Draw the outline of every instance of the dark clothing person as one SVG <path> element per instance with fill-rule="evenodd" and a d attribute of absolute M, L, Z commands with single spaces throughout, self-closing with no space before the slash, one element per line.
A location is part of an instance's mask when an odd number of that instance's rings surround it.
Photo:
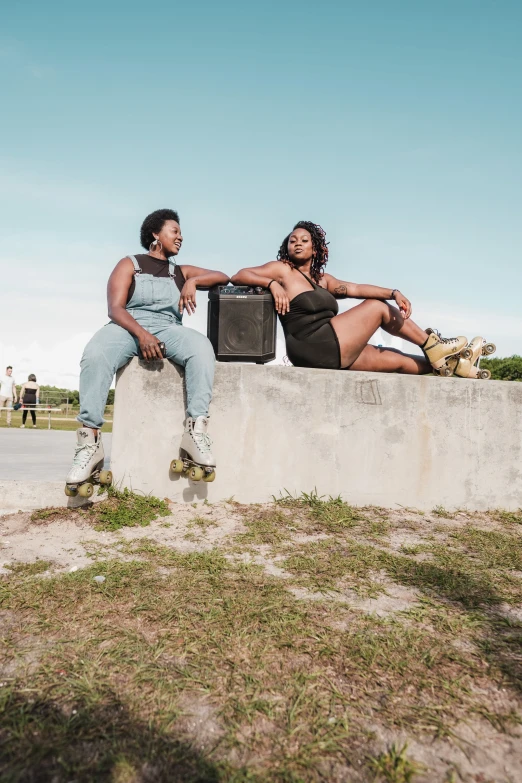
<path fill-rule="evenodd" d="M 36 418 L 35 407 L 39 401 L 39 386 L 36 382 L 35 376 L 31 375 L 26 383 L 22 385 L 20 392 L 20 401 L 22 404 L 24 409 L 22 415 L 22 427 L 25 427 L 28 412 L 30 412 L 33 425 L 33 427 L 36 427 Z"/>
<path fill-rule="evenodd" d="M 314 283 L 308 276 L 300 272 L 312 286 L 311 290 L 300 293 L 291 300 L 289 312 L 279 316 L 285 335 L 287 355 L 294 366 L 333 369 L 339 369 L 341 365 L 339 344 L 336 333 L 331 325 L 330 321 L 338 312 L 337 300 L 329 291 Z"/>

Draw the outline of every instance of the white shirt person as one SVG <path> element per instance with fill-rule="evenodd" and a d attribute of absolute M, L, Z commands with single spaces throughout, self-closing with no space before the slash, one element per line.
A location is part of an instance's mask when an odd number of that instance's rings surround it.
<path fill-rule="evenodd" d="M 7 366 L 4 377 L 0 381 L 0 411 L 6 406 L 7 412 L 7 426 L 11 426 L 12 404 L 17 401 L 17 396 L 15 380 L 12 376 L 12 366 Z"/>

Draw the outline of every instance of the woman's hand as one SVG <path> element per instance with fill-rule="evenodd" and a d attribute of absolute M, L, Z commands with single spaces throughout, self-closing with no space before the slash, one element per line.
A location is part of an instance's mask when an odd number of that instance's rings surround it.
<path fill-rule="evenodd" d="M 142 358 L 148 361 L 157 359 L 164 360 L 160 346 L 160 340 L 156 337 L 145 330 L 138 338 L 140 350 Z"/>
<path fill-rule="evenodd" d="M 186 280 L 180 294 L 179 305 L 179 311 L 181 315 L 185 309 L 189 315 L 194 314 L 196 307 L 196 285 L 195 278 L 190 278 Z"/>
<path fill-rule="evenodd" d="M 274 281 L 270 285 L 269 289 L 273 297 L 276 311 L 279 315 L 284 315 L 289 312 L 290 306 L 290 302 L 285 290 L 278 282 Z"/>
<path fill-rule="evenodd" d="M 406 320 L 410 317 L 412 310 L 411 303 L 400 291 L 396 290 L 393 295 L 394 300 L 398 306 L 401 313 Z"/>

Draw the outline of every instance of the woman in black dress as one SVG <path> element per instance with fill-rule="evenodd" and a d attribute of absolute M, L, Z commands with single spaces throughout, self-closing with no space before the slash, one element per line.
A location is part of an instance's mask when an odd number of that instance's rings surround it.
<path fill-rule="evenodd" d="M 283 241 L 276 260 L 257 267 L 243 269 L 231 278 L 233 284 L 269 287 L 285 334 L 287 354 L 293 365 L 305 367 L 419 374 L 437 371 L 444 375 L 452 375 L 453 369 L 447 360 L 458 355 L 468 342 L 466 336 L 443 339 L 434 329 L 423 330 L 410 319 L 411 305 L 408 299 L 397 289 L 341 281 L 324 271 L 328 258 L 328 249 L 324 229 L 310 221 L 300 221 Z M 368 341 L 379 327 L 421 348 L 424 355 L 406 354 L 396 349 L 369 345 Z M 337 300 L 346 298 L 364 299 L 362 303 L 339 315 Z M 396 306 L 389 304 L 387 300 L 393 300 Z"/>

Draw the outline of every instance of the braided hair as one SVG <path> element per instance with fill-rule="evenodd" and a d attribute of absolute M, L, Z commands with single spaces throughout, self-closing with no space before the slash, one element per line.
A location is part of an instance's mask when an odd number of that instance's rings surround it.
<path fill-rule="evenodd" d="M 293 231 L 300 228 L 306 230 L 310 233 L 312 241 L 313 255 L 310 270 L 311 278 L 318 284 L 324 272 L 324 268 L 328 261 L 328 244 L 326 241 L 326 234 L 321 226 L 310 221 L 300 221 L 294 226 Z M 276 258 L 293 267 L 294 265 L 289 257 L 288 250 L 289 235 L 283 240 Z"/>

